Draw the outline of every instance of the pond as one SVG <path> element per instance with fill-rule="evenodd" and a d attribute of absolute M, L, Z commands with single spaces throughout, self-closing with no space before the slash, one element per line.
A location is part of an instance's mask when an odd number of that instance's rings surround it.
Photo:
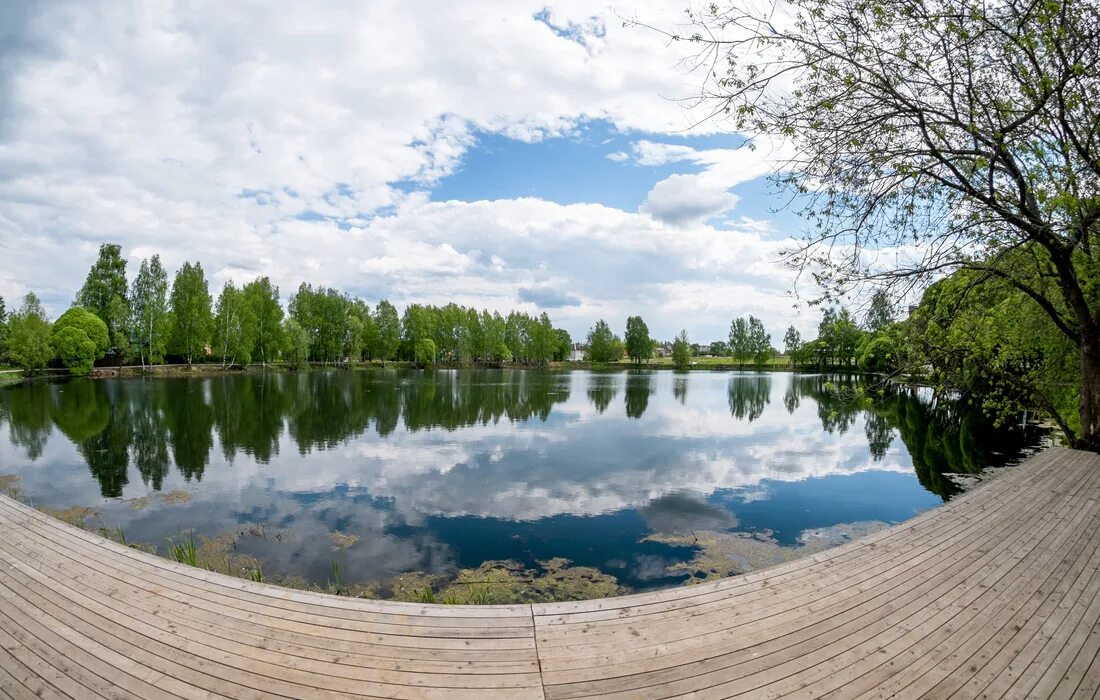
<path fill-rule="evenodd" d="M 0 489 L 65 519 L 165 556 L 179 543 L 195 542 L 200 566 L 248 577 L 357 595 L 457 602 L 497 602 L 588 597 L 674 586 L 756 569 L 836 545 L 937 506 L 959 489 L 944 474 L 975 471 L 1013 459 L 1038 438 L 1032 430 L 992 430 L 978 412 L 944 402 L 934 405 L 923 390 L 864 386 L 854 377 L 781 373 L 626 371 L 427 370 L 373 369 L 36 382 L 0 389 L 0 426 L 11 438 L 0 442 Z"/>

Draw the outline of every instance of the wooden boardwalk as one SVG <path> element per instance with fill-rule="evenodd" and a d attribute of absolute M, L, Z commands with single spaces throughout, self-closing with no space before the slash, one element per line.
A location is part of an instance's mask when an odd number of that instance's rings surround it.
<path fill-rule="evenodd" d="M 277 588 L 178 565 L 73 528 L 8 499 L 0 499 L 0 696 L 92 698 L 290 697 L 467 698 L 669 698 L 1076 697 L 1097 698 L 1100 680 L 1100 455 L 1052 448 L 945 506 L 874 536 L 766 571 L 687 588 L 596 601 L 499 607 L 455 607 L 356 600 Z"/>

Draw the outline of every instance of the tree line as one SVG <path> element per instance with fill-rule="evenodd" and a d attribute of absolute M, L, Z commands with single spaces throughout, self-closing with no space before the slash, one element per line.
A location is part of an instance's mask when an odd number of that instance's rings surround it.
<path fill-rule="evenodd" d="M 568 331 L 554 327 L 546 312 L 536 316 L 514 310 L 506 315 L 452 304 L 441 306 L 411 304 L 401 316 L 386 298 L 373 305 L 332 288 L 302 283 L 283 311 L 279 289 L 265 276 L 240 286 L 228 281 L 214 298 L 201 263 L 184 262 L 171 282 L 158 254 L 142 261 L 132 282 L 128 284 L 121 246 L 104 243 L 70 309 L 51 324 L 38 297 L 31 291 L 10 316 L 0 297 L 0 359 L 32 373 L 58 360 L 78 376 L 89 373 L 96 361 L 110 355 L 116 364 L 160 364 L 171 358 L 187 363 L 218 362 L 225 366 L 282 361 L 298 367 L 310 362 L 331 363 L 397 359 L 427 364 L 439 361 L 460 363 L 513 361 L 535 365 L 564 360 L 573 348 Z"/>

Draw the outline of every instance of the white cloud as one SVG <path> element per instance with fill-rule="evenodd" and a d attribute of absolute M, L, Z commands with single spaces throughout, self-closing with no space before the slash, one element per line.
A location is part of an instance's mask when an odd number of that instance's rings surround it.
<path fill-rule="evenodd" d="M 649 193 L 645 202 L 642 206 L 643 211 L 662 221 L 677 225 L 702 221 L 733 208 L 739 199 L 722 183 L 715 187 L 708 186 L 704 178 L 697 175 L 674 174 L 656 184 Z"/>
<path fill-rule="evenodd" d="M 739 198 L 730 191 L 733 187 L 781 170 L 790 156 L 790 145 L 780 140 L 760 137 L 737 148 L 698 150 L 686 145 L 663 143 L 646 140 L 635 142 L 632 147 L 634 161 L 641 166 L 659 166 L 677 162 L 689 162 L 701 168 L 700 173 L 674 174 L 657 183 L 649 193 L 641 209 L 660 220 L 679 225 L 706 220 L 732 210 Z"/>
<path fill-rule="evenodd" d="M 597 7 L 575 0 L 556 4 L 539 20 L 542 1 L 475 10 L 467 5 L 383 2 L 293 6 L 275 12 L 263 4 L 59 3 L 9 17 L 20 39 L 0 46 L 0 283 L 9 304 L 30 288 L 38 292 L 56 315 L 69 303 L 102 241 L 122 242 L 134 269 L 141 258 L 159 251 L 169 268 L 200 258 L 213 285 L 268 273 L 287 295 L 301 280 L 337 286 L 372 300 L 384 295 L 397 302 L 453 300 L 504 309 L 540 298 L 569 303 L 552 313 L 556 321 L 579 333 L 602 314 L 617 325 L 629 313 L 642 312 L 661 336 L 678 331 L 666 285 L 732 279 L 774 258 L 776 233 L 735 224 L 721 231 L 698 222 L 735 205 L 729 187 L 768 171 L 771 161 L 743 150 L 705 151 L 641 141 L 629 156 L 643 162 L 690 160 L 704 171 L 658 182 L 640 213 L 593 204 L 564 206 L 535 199 L 441 204 L 394 184 L 410 180 L 428 188 L 461 164 L 477 128 L 531 141 L 572 132 L 585 119 L 606 119 L 622 130 L 678 133 L 696 120 L 668 97 L 691 95 L 695 86 L 678 65 L 683 49 L 646 30 L 623 26 L 619 16 L 638 16 L 669 27 L 682 20 L 679 6 Z M 790 276 L 769 262 L 775 280 L 762 285 L 780 298 Z M 728 319 L 699 317 L 700 334 L 728 325 Z"/>

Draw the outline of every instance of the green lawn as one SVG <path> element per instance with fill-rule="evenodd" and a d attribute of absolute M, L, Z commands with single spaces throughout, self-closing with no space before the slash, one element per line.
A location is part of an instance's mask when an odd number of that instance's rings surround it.
<path fill-rule="evenodd" d="M 737 361 L 731 357 L 704 357 L 692 357 L 693 367 L 713 367 L 717 366 L 732 367 L 738 367 Z M 643 363 L 642 367 L 670 367 L 673 363 L 671 357 L 659 357 L 651 359 L 648 363 Z M 768 366 L 785 367 L 789 365 L 788 357 L 783 356 L 775 356 L 768 362 Z M 617 363 L 613 363 L 614 366 L 629 367 L 635 366 L 631 361 L 625 359 Z M 752 362 L 746 364 L 746 368 L 755 366 Z"/>

